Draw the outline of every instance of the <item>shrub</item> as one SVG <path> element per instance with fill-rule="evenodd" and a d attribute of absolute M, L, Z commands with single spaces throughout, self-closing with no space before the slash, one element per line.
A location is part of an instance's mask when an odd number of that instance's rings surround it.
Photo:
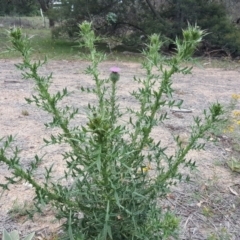
<path fill-rule="evenodd" d="M 142 65 L 147 75 L 143 78 L 133 78 L 139 85 L 139 89 L 131 93 L 139 105 L 139 109 L 128 108 L 125 112 L 120 109 L 116 95 L 117 87 L 120 77 L 119 68 L 115 67 L 111 68 L 110 78 L 106 79 L 99 78 L 100 70 L 97 65 L 104 60 L 104 55 L 96 51 L 95 44 L 98 39 L 91 28 L 91 23 L 83 22 L 80 26 L 80 44 L 90 51 L 86 56 L 91 62 L 85 73 L 91 75 L 95 84 L 93 88 L 82 88 L 83 92 L 94 94 L 98 100 L 95 105 L 87 104 L 87 124 L 80 126 L 72 126 L 71 120 L 75 117 L 79 110 L 70 106 L 58 107 L 61 100 L 69 94 L 67 88 L 52 95 L 49 91 L 52 74 L 45 77 L 39 76 L 38 69 L 47 61 L 31 62 L 30 55 L 32 50 L 29 43 L 29 38 L 24 37 L 20 29 L 13 29 L 10 33 L 13 49 L 20 51 L 24 61 L 16 66 L 23 71 L 23 78 L 34 80 L 36 87 L 36 94 L 27 100 L 52 115 L 52 121 L 44 125 L 48 127 L 57 127 L 62 131 L 57 135 L 52 135 L 50 139 L 43 139 L 47 145 L 56 144 L 68 144 L 71 150 L 62 154 L 66 162 L 66 170 L 63 177 L 67 182 L 72 181 L 71 186 L 52 180 L 52 167 L 46 170 L 45 179 L 43 183 L 36 181 L 33 173 L 42 159 L 36 156 L 29 169 L 25 171 L 21 166 L 17 148 L 10 157 L 8 150 L 13 140 L 12 136 L 3 139 L 3 146 L 0 151 L 0 161 L 5 163 L 12 171 L 13 177 L 6 178 L 7 182 L 0 185 L 6 190 L 9 184 L 15 183 L 16 179 L 28 181 L 33 187 L 36 193 L 35 204 L 50 203 L 58 210 L 57 218 L 65 220 L 65 227 L 70 239 L 128 240 L 133 239 L 166 239 L 170 236 L 176 236 L 179 220 L 170 212 L 161 208 L 159 202 L 170 190 L 171 186 L 184 179 L 190 178 L 180 173 L 179 167 L 191 168 L 195 167 L 195 162 L 186 159 L 187 153 L 193 149 L 202 149 L 205 145 L 198 143 L 198 139 L 205 137 L 206 132 L 215 126 L 221 119 L 222 108 L 218 103 L 211 106 L 209 111 L 204 111 L 204 118 L 195 117 L 191 135 L 187 145 L 182 145 L 180 139 L 176 138 L 176 150 L 174 155 L 167 155 L 165 147 L 161 147 L 161 142 L 156 142 L 151 136 L 152 129 L 166 119 L 167 115 L 162 109 L 168 107 L 181 106 L 181 102 L 174 101 L 171 97 L 173 92 L 171 78 L 173 74 L 178 73 L 188 74 L 192 68 L 186 67 L 181 67 L 181 62 L 189 58 L 201 40 L 205 32 L 196 27 L 189 26 L 187 30 L 183 31 L 183 41 L 176 39 L 177 53 L 172 59 L 164 59 L 158 52 L 162 44 L 158 35 L 154 34 L 149 39 L 148 50 L 144 51 L 145 60 Z M 128 118 L 127 124 L 122 124 L 122 117 Z M 157 73 L 152 71 L 157 68 Z"/>
<path fill-rule="evenodd" d="M 235 56 L 240 54 L 239 41 L 239 35 L 240 33 L 236 26 L 234 26 L 227 15 L 227 12 L 223 5 L 215 1 L 195 0 L 189 0 L 181 1 L 171 0 L 162 13 L 162 17 L 168 19 L 168 23 L 170 24 L 169 29 L 165 31 L 166 35 L 172 39 L 177 35 L 181 35 L 182 28 L 186 27 L 188 23 L 197 23 L 202 29 L 206 29 L 209 33 L 205 38 L 205 44 L 204 44 L 207 49 L 203 48 L 199 50 L 209 50 L 207 51 L 216 50 L 223 50 Z"/>

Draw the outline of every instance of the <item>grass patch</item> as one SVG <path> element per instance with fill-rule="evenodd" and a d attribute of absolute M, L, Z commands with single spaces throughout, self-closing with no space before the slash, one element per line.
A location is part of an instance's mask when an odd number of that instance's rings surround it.
<path fill-rule="evenodd" d="M 0 30 L 0 59 L 10 59 L 20 57 L 18 53 L 11 52 L 13 53 L 5 52 L 8 44 L 7 31 L 10 27 L 17 26 L 22 26 L 24 30 L 22 31 L 30 36 L 33 36 L 31 44 L 35 51 L 33 57 L 39 59 L 43 59 L 47 55 L 51 59 L 55 60 L 59 60 L 63 59 L 68 60 L 85 59 L 80 55 L 84 51 L 78 47 L 78 42 L 71 39 L 66 38 L 54 39 L 52 37 L 51 31 L 48 27 L 44 28 L 44 20 L 40 17 L 0 17 L 0 22 L 1 26 L 3 26 Z M 97 44 L 97 49 L 107 54 L 107 60 L 111 61 L 130 62 L 142 62 L 142 56 L 136 48 L 132 47 L 125 46 L 120 44 L 111 49 L 107 43 L 105 42 Z M 227 57 L 225 58 L 219 58 L 199 57 L 194 59 L 195 64 L 200 67 L 209 68 L 235 69 L 239 68 L 239 61 L 233 61 Z M 46 26 L 48 26 L 48 19 L 45 19 Z"/>
<path fill-rule="evenodd" d="M 32 37 L 32 41 L 31 45 L 34 50 L 33 57 L 37 59 L 42 59 L 46 56 L 53 60 L 59 60 L 63 59 L 68 60 L 72 60 L 84 58 L 83 55 L 81 58 L 81 53 L 84 53 L 84 50 L 78 47 L 78 42 L 70 39 L 53 39 L 51 33 L 50 29 L 33 29 L 27 28 L 22 31 Z M 107 60 L 118 61 L 137 62 L 141 62 L 142 58 L 141 54 L 122 47 L 120 51 L 116 50 L 110 50 L 107 44 L 103 43 L 99 43 L 97 46 L 98 50 L 99 50 L 107 54 Z M 19 53 L 6 51 L 8 44 L 7 29 L 2 28 L 0 31 L 0 59 L 9 59 L 16 58 L 20 57 Z"/>
<path fill-rule="evenodd" d="M 44 56 L 47 56 L 52 59 L 71 59 L 78 56 L 77 55 L 78 50 L 73 49 L 78 45 L 78 43 L 71 41 L 67 39 L 52 39 L 50 30 L 48 29 L 25 29 L 24 32 L 28 35 L 32 37 L 32 47 L 35 51 L 34 52 L 34 58 L 44 58 Z M 8 43 L 7 33 L 6 29 L 1 29 L 0 34 L 0 51 L 1 53 L 0 58 L 2 58 L 6 59 L 20 57 L 19 53 L 11 52 L 12 53 L 6 52 L 6 51 Z"/>
<path fill-rule="evenodd" d="M 67 60 L 84 59 L 80 54 L 85 50 L 78 48 L 78 42 L 72 39 L 66 38 L 53 39 L 51 31 L 48 27 L 44 28 L 44 20 L 40 17 L 23 17 L 14 16 L 10 17 L 0 17 L 0 59 L 11 59 L 20 57 L 19 53 L 13 52 L 8 52 L 6 51 L 8 44 L 7 30 L 14 26 L 20 26 L 23 28 L 23 32 L 32 37 L 32 41 L 31 46 L 35 50 L 33 54 L 33 58 L 38 59 L 42 59 L 47 55 L 49 59 L 58 60 L 63 59 Z M 114 61 L 137 62 L 141 62 L 142 58 L 141 54 L 132 47 L 128 47 L 120 45 L 112 49 L 110 47 L 106 42 L 103 42 L 96 45 L 98 50 L 107 54 L 107 60 Z M 49 20 L 45 19 L 45 25 L 48 26 L 48 21 Z"/>

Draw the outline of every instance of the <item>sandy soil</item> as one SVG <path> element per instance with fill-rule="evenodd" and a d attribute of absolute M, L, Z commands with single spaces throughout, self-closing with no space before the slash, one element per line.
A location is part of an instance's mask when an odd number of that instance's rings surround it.
<path fill-rule="evenodd" d="M 180 239 L 206 239 L 210 236 L 217 236 L 229 234 L 229 238 L 223 239 L 240 239 L 240 179 L 239 174 L 234 174 L 226 167 L 225 162 L 231 154 L 231 146 L 225 138 L 219 138 L 217 144 L 211 143 L 207 144 L 205 151 L 198 152 L 192 151 L 189 156 L 197 162 L 198 169 L 193 174 L 192 181 L 188 184 L 180 184 L 163 204 L 166 207 L 170 207 L 175 213 L 181 217 L 181 226 Z M 47 152 L 43 166 L 37 171 L 37 178 L 43 179 L 43 168 L 57 162 L 55 173 L 59 175 L 64 170 L 64 162 L 62 162 L 60 153 L 64 150 L 57 147 L 42 148 L 43 143 L 42 139 L 47 137 L 56 130 L 46 129 L 43 124 L 49 120 L 50 116 L 38 109 L 33 105 L 28 105 L 24 99 L 34 93 L 34 87 L 31 81 L 22 80 L 20 72 L 13 66 L 21 60 L 0 60 L 0 136 L 16 135 L 16 144 L 21 150 L 22 164 L 26 168 L 36 153 L 40 155 Z M 200 68 L 194 67 L 192 75 L 175 75 L 173 87 L 175 91 L 173 98 L 185 100 L 182 107 L 193 111 L 189 113 L 169 112 L 170 120 L 166 121 L 165 125 L 155 129 L 153 135 L 156 140 L 160 140 L 171 149 L 174 145 L 172 135 L 180 134 L 183 138 L 187 138 L 194 116 L 201 114 L 212 102 L 217 101 L 224 104 L 229 104 L 232 93 L 239 93 L 240 89 L 240 68 L 233 70 L 228 70 L 213 68 Z M 23 182 L 10 187 L 10 191 L 5 191 L 0 197 L 0 233 L 3 227 L 8 230 L 17 229 L 23 234 L 36 231 L 38 239 L 52 232 L 58 232 L 59 223 L 52 219 L 51 209 L 46 209 L 44 214 L 34 216 L 33 222 L 24 216 L 17 215 L 25 203 L 30 206 L 33 194 L 30 186 Z M 64 101 L 82 109 L 89 102 L 95 100 L 80 93 L 79 88 L 93 85 L 90 76 L 84 75 L 84 70 L 88 64 L 83 61 L 62 61 L 51 61 L 41 70 L 44 75 L 50 72 L 54 73 L 52 91 L 56 91 L 65 87 L 74 92 Z M 132 79 L 134 75 L 139 77 L 145 75 L 138 63 L 117 63 L 121 70 L 121 76 L 118 93 L 122 107 L 136 104 L 128 92 L 137 88 Z M 108 77 L 110 67 L 116 63 L 105 62 L 101 66 L 101 72 L 102 76 Z M 6 166 L 0 163 L 0 183 L 5 182 L 4 177 L 10 175 Z M 76 120 L 81 124 L 85 122 L 84 114 L 79 114 Z M 235 189 L 233 193 L 230 189 Z"/>

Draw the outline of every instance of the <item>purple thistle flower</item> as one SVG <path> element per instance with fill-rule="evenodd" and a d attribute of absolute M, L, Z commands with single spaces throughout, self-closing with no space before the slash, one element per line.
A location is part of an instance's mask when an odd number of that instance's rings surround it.
<path fill-rule="evenodd" d="M 110 70 L 112 73 L 119 73 L 120 72 L 120 68 L 119 68 L 115 66 L 113 67 L 111 67 Z"/>
<path fill-rule="evenodd" d="M 111 73 L 110 75 L 110 79 L 115 85 L 118 80 L 119 80 L 120 76 L 119 71 L 120 73 L 120 68 L 113 66 L 115 67 L 111 67 L 110 69 Z"/>

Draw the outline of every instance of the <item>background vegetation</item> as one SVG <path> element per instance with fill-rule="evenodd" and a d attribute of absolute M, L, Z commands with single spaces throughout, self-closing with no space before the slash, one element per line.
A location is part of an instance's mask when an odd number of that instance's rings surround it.
<path fill-rule="evenodd" d="M 172 43 L 176 36 L 181 37 L 181 30 L 186 27 L 188 23 L 193 24 L 197 23 L 202 29 L 206 29 L 209 34 L 205 38 L 205 40 L 199 48 L 199 53 L 205 53 L 220 56 L 238 56 L 240 53 L 240 31 L 238 26 L 240 17 L 236 10 L 239 6 L 239 2 L 235 0 L 216 0 L 212 1 L 208 0 L 171 0 L 167 1 L 163 0 L 146 0 L 144 1 L 130 0 L 62 0 L 61 4 L 53 0 L 0 0 L 0 13 L 2 16 L 9 15 L 26 15 L 24 16 L 40 15 L 40 7 L 44 14 L 49 20 L 49 24 L 53 38 L 64 38 L 69 37 L 73 39 L 77 38 L 78 25 L 85 20 L 92 22 L 95 32 L 99 35 L 106 37 L 105 45 L 111 50 L 119 51 L 119 46 L 129 47 L 132 51 L 141 51 L 147 39 L 147 36 L 154 33 L 160 33 L 166 40 L 162 50 L 168 51 L 172 51 L 175 47 Z"/>

